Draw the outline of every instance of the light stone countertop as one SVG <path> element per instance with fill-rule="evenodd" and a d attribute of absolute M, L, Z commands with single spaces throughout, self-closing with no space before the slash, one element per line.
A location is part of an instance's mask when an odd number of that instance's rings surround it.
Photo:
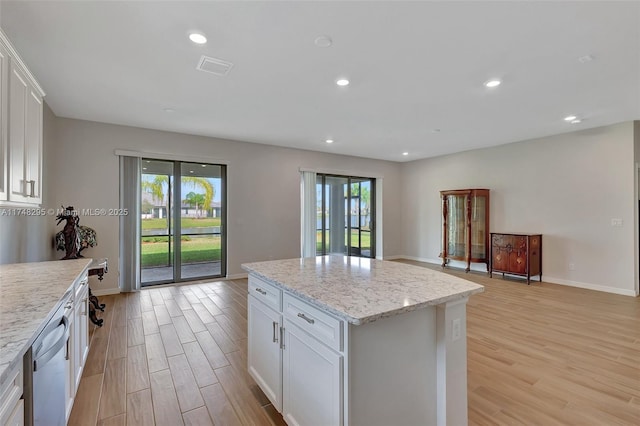
<path fill-rule="evenodd" d="M 0 265 L 0 386 L 4 383 L 6 376 L 16 363 L 21 362 L 24 354 L 59 306 L 64 298 L 73 289 L 74 281 L 85 272 L 92 260 L 88 258 L 74 260 L 54 261 Z"/>
<path fill-rule="evenodd" d="M 244 270 L 296 295 L 323 310 L 331 313 L 355 325 L 370 322 L 380 318 L 461 299 L 484 291 L 484 287 L 464 279 L 429 269 L 397 262 L 355 257 L 330 255 L 310 258 L 301 258 L 249 263 L 241 265 Z"/>

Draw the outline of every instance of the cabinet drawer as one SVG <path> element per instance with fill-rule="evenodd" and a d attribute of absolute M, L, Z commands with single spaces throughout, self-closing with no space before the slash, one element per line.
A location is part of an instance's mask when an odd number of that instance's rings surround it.
<path fill-rule="evenodd" d="M 2 426 L 24 426 L 24 400 L 20 399 L 7 419 L 2 418 Z"/>
<path fill-rule="evenodd" d="M 248 290 L 250 295 L 252 295 L 266 304 L 272 307 L 279 312 L 282 310 L 282 291 L 275 286 L 257 277 L 250 275 L 249 278 L 249 285 Z"/>
<path fill-rule="evenodd" d="M 9 418 L 13 416 L 16 405 L 22 396 L 23 392 L 23 376 L 20 362 L 11 372 L 7 377 L 7 380 L 3 386 L 0 396 L 0 419 L 3 421 L 2 425 Z"/>
<path fill-rule="evenodd" d="M 337 319 L 330 315 L 307 303 L 288 294 L 285 294 L 283 300 L 283 313 L 286 318 L 311 335 L 334 350 L 343 351 L 342 321 Z"/>

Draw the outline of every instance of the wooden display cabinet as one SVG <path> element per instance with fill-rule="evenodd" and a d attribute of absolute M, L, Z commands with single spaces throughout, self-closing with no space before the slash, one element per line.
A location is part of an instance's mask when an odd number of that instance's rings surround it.
<path fill-rule="evenodd" d="M 489 223 L 490 189 L 462 189 L 441 191 L 443 225 L 442 246 L 442 268 L 446 266 L 449 260 L 466 261 L 466 273 L 470 270 L 471 263 L 485 263 L 488 273 L 489 269 Z"/>

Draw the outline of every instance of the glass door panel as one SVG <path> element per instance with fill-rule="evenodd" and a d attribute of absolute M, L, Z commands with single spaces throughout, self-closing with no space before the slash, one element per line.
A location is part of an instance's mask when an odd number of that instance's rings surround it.
<path fill-rule="evenodd" d="M 448 226 L 448 243 L 447 252 L 449 256 L 456 257 L 466 257 L 465 250 L 467 238 L 467 228 L 465 225 L 465 206 L 464 208 L 465 199 L 465 195 L 448 195 L 448 216 L 447 220 Z"/>
<path fill-rule="evenodd" d="M 374 231 L 373 198 L 374 179 L 326 175 L 318 174 L 316 183 L 317 193 L 317 254 L 340 254 L 367 257 L 375 257 Z"/>
<path fill-rule="evenodd" d="M 173 163 L 169 161 L 149 160 L 142 160 L 141 186 L 141 242 L 140 246 L 141 260 L 141 284 L 170 282 L 174 281 L 174 244 L 173 237 L 174 233 L 173 218 L 171 214 L 171 210 L 173 203 Z"/>
<path fill-rule="evenodd" d="M 328 241 L 325 246 L 327 254 L 348 254 L 347 248 L 349 244 L 349 241 L 346 194 L 348 190 L 348 179 L 343 177 L 326 176 L 325 181 L 325 190 L 326 194 L 325 201 L 326 209 L 328 213 L 327 218 L 327 228 L 326 233 Z"/>
<path fill-rule="evenodd" d="M 179 217 L 180 221 L 180 279 L 189 279 L 222 275 L 222 233 L 223 221 L 221 207 L 222 183 L 222 166 L 209 164 L 181 163 L 181 200 Z"/>
<path fill-rule="evenodd" d="M 142 286 L 203 278 L 226 276 L 225 258 L 226 240 L 224 236 L 225 211 L 224 206 L 226 166 L 143 159 L 141 178 L 141 239 L 140 244 L 141 282 Z"/>
<path fill-rule="evenodd" d="M 487 238 L 486 228 L 485 230 L 486 220 L 485 216 L 486 208 L 486 197 L 482 196 L 473 196 L 471 202 L 471 227 L 472 231 L 471 246 L 471 258 L 487 258 L 485 239 Z"/>

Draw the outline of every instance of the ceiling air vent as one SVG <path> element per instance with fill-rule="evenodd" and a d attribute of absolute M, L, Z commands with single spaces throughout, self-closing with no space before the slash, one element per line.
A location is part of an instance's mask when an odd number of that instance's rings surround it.
<path fill-rule="evenodd" d="M 220 59 L 209 57 L 203 55 L 200 60 L 196 68 L 198 70 L 207 72 L 221 76 L 225 76 L 229 71 L 232 68 L 233 64 L 229 62 Z"/>

